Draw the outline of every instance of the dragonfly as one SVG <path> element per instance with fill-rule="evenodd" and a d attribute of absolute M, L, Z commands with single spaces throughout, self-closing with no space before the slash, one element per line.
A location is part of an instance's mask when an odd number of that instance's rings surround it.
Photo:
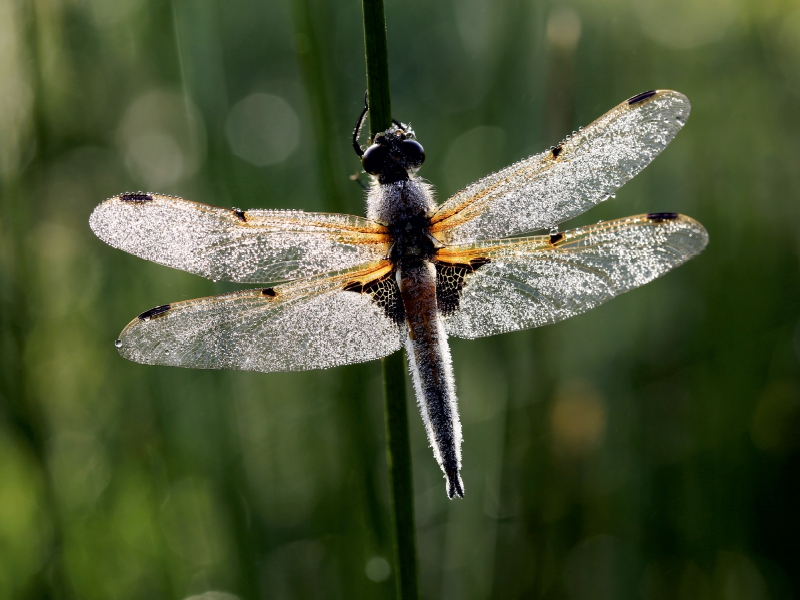
<path fill-rule="evenodd" d="M 106 243 L 145 259 L 212 279 L 267 286 L 158 306 L 140 314 L 126 326 L 115 343 L 123 358 L 145 364 L 267 372 L 321 369 L 378 359 L 405 348 L 417 402 L 432 451 L 443 473 L 448 498 L 463 497 L 461 429 L 448 337 L 477 338 L 551 324 L 584 312 L 660 276 L 700 253 L 709 241 L 705 228 L 692 218 L 674 212 L 655 212 L 559 231 L 557 226 L 615 195 L 616 190 L 650 163 L 672 140 L 688 119 L 691 102 L 679 92 L 655 89 L 633 96 L 557 145 L 478 180 L 437 206 L 431 185 L 416 175 L 426 156 L 411 126 L 395 121 L 362 148 L 358 139 L 369 108 L 365 105 L 353 133 L 353 146 L 369 179 L 365 217 L 289 210 L 221 208 L 156 193 L 122 193 L 98 205 L 90 217 L 91 230 Z"/>

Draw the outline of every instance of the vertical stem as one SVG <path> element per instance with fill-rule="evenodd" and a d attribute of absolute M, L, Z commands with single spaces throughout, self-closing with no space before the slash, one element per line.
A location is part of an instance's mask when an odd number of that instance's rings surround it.
<path fill-rule="evenodd" d="M 382 360 L 384 384 L 387 435 L 387 455 L 390 474 L 390 488 L 394 534 L 395 568 L 398 596 L 401 600 L 416 600 L 418 596 L 416 542 L 414 516 L 414 501 L 405 386 L 405 369 L 403 353 L 399 352 Z M 377 133 L 386 129 L 391 125 L 391 107 L 388 64 L 388 49 L 383 0 L 362 0 L 369 103 L 370 131 L 372 138 Z"/>
<path fill-rule="evenodd" d="M 365 40 L 367 79 L 369 102 L 370 131 L 372 136 L 388 128 L 391 124 L 391 108 L 388 61 L 388 49 L 383 0 L 362 0 Z"/>
<path fill-rule="evenodd" d="M 414 503 L 408 423 L 406 403 L 404 361 L 403 352 L 397 352 L 382 359 L 386 413 L 387 455 L 390 475 L 390 489 L 392 504 L 396 577 L 398 596 L 401 600 L 416 600 L 418 596 L 417 577 L 416 542 L 414 516 Z"/>

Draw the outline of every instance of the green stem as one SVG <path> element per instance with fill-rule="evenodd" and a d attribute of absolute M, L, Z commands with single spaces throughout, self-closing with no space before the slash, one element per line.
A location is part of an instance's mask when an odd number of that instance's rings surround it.
<path fill-rule="evenodd" d="M 382 359 L 386 413 L 387 455 L 390 474 L 390 489 L 392 504 L 396 578 L 398 597 L 402 600 L 416 600 L 418 596 L 416 547 L 413 486 L 405 387 L 405 369 L 403 352 L 397 352 Z"/>
<path fill-rule="evenodd" d="M 364 26 L 367 75 L 367 83 L 369 102 L 370 131 L 372 136 L 389 128 L 391 124 L 391 106 L 389 80 L 388 53 L 384 8 L 383 0 L 362 0 Z"/>
<path fill-rule="evenodd" d="M 402 600 L 416 600 L 418 596 L 416 543 L 414 515 L 414 500 L 405 385 L 405 367 L 403 353 L 398 352 L 382 360 L 386 414 L 387 454 L 390 476 L 392 519 L 394 534 L 395 568 L 398 596 Z M 388 50 L 383 0 L 362 0 L 364 26 L 370 125 L 371 137 L 391 126 L 391 105 L 389 81 Z"/>

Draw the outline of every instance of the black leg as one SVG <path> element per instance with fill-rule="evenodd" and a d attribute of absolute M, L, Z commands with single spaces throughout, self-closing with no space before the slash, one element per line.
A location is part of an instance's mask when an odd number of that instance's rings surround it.
<path fill-rule="evenodd" d="M 368 112 L 368 101 L 367 92 L 365 92 L 364 102 L 365 102 L 364 108 L 361 113 L 356 123 L 353 133 L 352 144 L 356 153 L 359 157 L 363 156 L 364 152 L 361 147 L 358 140 L 359 137 Z"/>

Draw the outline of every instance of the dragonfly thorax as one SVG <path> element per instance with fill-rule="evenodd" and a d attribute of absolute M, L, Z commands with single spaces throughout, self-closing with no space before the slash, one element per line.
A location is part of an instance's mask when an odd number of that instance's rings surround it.
<path fill-rule="evenodd" d="M 374 179 L 368 194 L 366 216 L 371 219 L 378 221 L 390 227 L 396 224 L 428 215 L 435 209 L 436 205 L 433 199 L 432 186 L 412 175 L 407 180 L 383 184 Z"/>
<path fill-rule="evenodd" d="M 389 257 L 394 263 L 406 266 L 419 263 L 424 260 L 432 260 L 436 250 L 436 241 L 429 232 L 430 220 L 426 215 L 421 215 L 402 220 L 390 225 L 389 230 L 392 235 L 393 239 Z"/>

